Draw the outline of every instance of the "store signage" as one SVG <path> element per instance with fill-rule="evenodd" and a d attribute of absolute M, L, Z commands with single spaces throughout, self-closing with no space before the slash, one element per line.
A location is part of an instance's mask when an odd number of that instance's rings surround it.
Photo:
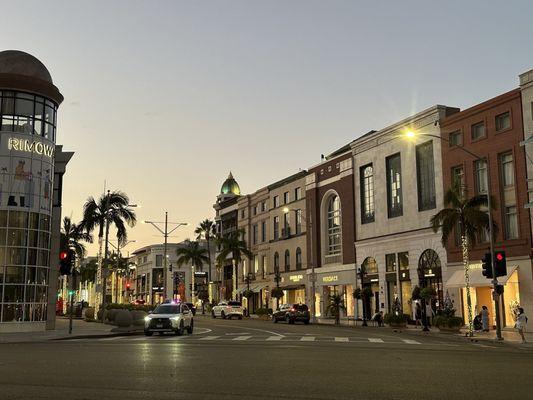
<path fill-rule="evenodd" d="M 196 272 L 194 273 L 195 277 L 207 277 L 207 272 Z"/>
<path fill-rule="evenodd" d="M 325 282 L 334 282 L 338 281 L 338 277 L 337 275 L 333 275 L 331 276 L 326 276 L 322 278 L 322 281 Z"/>
<path fill-rule="evenodd" d="M 303 280 L 303 275 L 292 275 L 288 277 L 291 282 L 298 282 L 302 280 Z"/>
<path fill-rule="evenodd" d="M 44 155 L 48 157 L 52 158 L 54 154 L 54 146 L 45 144 L 41 142 L 35 141 L 31 141 L 27 139 L 12 138 L 8 139 L 8 149 L 32 153 L 35 153 L 39 155 Z"/>

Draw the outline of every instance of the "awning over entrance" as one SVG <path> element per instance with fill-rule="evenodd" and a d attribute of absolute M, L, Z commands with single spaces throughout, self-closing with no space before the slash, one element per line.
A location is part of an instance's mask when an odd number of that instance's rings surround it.
<path fill-rule="evenodd" d="M 268 282 L 263 282 L 251 288 L 252 291 L 256 293 L 259 293 L 262 289 L 266 288 L 269 284 Z"/>
<path fill-rule="evenodd" d="M 482 275 L 482 269 L 472 269 L 469 271 L 470 281 L 470 287 L 486 287 L 492 285 L 492 280 L 487 278 Z M 465 279 L 463 270 L 458 270 L 460 271 L 455 271 L 445 284 L 445 288 L 458 288 L 465 287 Z M 511 267 L 507 267 L 507 276 L 498 277 L 498 282 L 503 285 L 506 284 L 509 279 L 513 273 L 518 267 L 514 266 Z"/>
<path fill-rule="evenodd" d="M 246 286 L 242 287 L 237 288 L 236 293 L 234 294 L 238 295 L 244 292 L 247 288 Z"/>

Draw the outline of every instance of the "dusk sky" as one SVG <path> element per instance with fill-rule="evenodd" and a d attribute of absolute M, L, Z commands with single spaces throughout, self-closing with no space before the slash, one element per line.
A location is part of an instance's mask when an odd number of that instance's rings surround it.
<path fill-rule="evenodd" d="M 83 203 L 89 195 L 99 196 L 105 187 L 126 191 L 133 203 L 141 203 L 137 219 L 162 221 L 167 209 L 170 221 L 186 221 L 192 225 L 179 229 L 172 243 L 190 237 L 199 220 L 215 217 L 212 206 L 230 169 L 246 194 L 319 162 L 321 153 L 327 154 L 372 129 L 379 129 L 435 104 L 465 108 L 517 87 L 518 74 L 532 68 L 532 1 L 453 1 L 439 2 L 417 1 L 362 2 L 352 1 L 155 1 L 46 1 L 4 2 L 0 30 L 1 50 L 14 49 L 25 51 L 39 58 L 48 68 L 65 99 L 59 110 L 58 143 L 75 153 L 64 180 L 64 214 L 79 222 Z M 138 243 L 129 245 L 126 250 L 161 241 L 154 228 L 140 223 L 128 235 Z"/>

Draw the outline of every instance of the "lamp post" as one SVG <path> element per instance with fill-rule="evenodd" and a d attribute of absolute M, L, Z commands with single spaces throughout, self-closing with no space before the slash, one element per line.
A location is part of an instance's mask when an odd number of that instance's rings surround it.
<path fill-rule="evenodd" d="M 292 209 L 285 206 L 282 211 L 286 214 L 293 210 L 298 213 L 303 222 L 309 226 L 309 238 L 310 236 L 309 245 L 309 249 L 311 268 L 311 292 L 312 290 L 311 299 L 311 322 L 316 324 L 316 281 L 315 268 L 313 260 L 313 250 L 312 221 L 312 213 L 309 214 L 309 219 L 307 219 L 301 214 L 301 210 Z"/>
<path fill-rule="evenodd" d="M 497 295 L 498 280 L 495 271 L 494 242 L 493 219 L 492 213 L 491 190 L 490 165 L 489 158 L 482 157 L 460 145 L 454 145 L 458 148 L 475 159 L 475 161 L 485 161 L 487 166 L 487 201 L 489 224 L 489 239 L 491 259 L 491 266 L 493 278 L 492 280 L 493 288 L 493 298 L 495 305 L 495 312 L 496 326 L 497 340 L 503 340 L 501 332 L 500 312 L 499 305 L 499 295 Z M 449 143 L 449 140 L 440 136 L 424 133 L 416 133 L 412 131 L 407 131 L 404 135 L 408 138 L 414 138 L 417 136 L 425 136 L 435 138 L 447 143 Z M 471 314 L 471 309 L 467 311 Z"/>
<path fill-rule="evenodd" d="M 169 297 L 168 291 L 167 278 L 167 249 L 168 239 L 169 235 L 173 233 L 177 229 L 182 226 L 186 226 L 189 224 L 186 222 L 168 222 L 168 212 L 165 212 L 165 222 L 143 221 L 147 224 L 150 224 L 163 235 L 164 239 L 163 274 L 163 282 L 164 280 L 163 293 L 164 299 L 172 297 L 172 293 Z M 168 228 L 169 224 L 174 226 L 169 232 Z M 161 224 L 163 224 L 163 228 L 158 227 Z"/>

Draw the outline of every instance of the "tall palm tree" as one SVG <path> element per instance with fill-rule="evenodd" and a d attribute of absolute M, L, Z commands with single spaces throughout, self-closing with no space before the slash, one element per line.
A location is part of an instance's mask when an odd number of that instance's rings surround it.
<path fill-rule="evenodd" d="M 98 228 L 98 242 L 99 246 L 98 257 L 97 283 L 102 285 L 101 299 L 98 293 L 96 308 L 100 307 L 100 300 L 102 304 L 102 308 L 105 308 L 106 281 L 106 270 L 102 263 L 103 258 L 107 259 L 108 253 L 108 245 L 107 238 L 110 226 L 114 225 L 116 229 L 116 236 L 120 244 L 126 243 L 127 239 L 127 235 L 126 224 L 132 227 L 136 225 L 136 215 L 129 205 L 129 199 L 127 195 L 120 191 L 109 191 L 103 195 L 97 200 L 91 195 L 84 204 L 82 225 L 87 234 Z M 104 238 L 104 232 L 106 237 L 105 246 L 105 255 L 102 254 L 102 249 Z"/>
<path fill-rule="evenodd" d="M 241 238 L 243 235 L 244 230 L 237 230 L 219 239 L 220 251 L 216 261 L 223 266 L 226 259 L 231 258 L 233 269 L 233 295 L 235 300 L 237 300 L 236 296 L 237 284 L 237 265 L 241 263 L 244 257 L 251 259 L 253 258 L 253 253 L 248 249 L 246 241 Z"/>
<path fill-rule="evenodd" d="M 84 231 L 82 226 L 77 224 L 73 223 L 70 217 L 64 217 L 63 221 L 63 225 L 61 230 L 60 243 L 60 250 L 66 250 L 70 248 L 74 250 L 77 256 L 80 260 L 85 256 L 86 252 L 85 246 L 82 242 L 92 243 L 93 239 L 91 234 Z"/>
<path fill-rule="evenodd" d="M 489 228 L 489 218 L 485 210 L 488 204 L 488 200 L 487 195 L 483 194 L 478 195 L 468 198 L 466 188 L 462 187 L 457 183 L 447 190 L 444 196 L 444 208 L 442 209 L 430 219 L 430 224 L 434 232 L 438 232 L 440 229 L 442 235 L 441 239 L 443 246 L 446 246 L 450 236 L 454 230 L 460 235 L 464 271 L 468 313 L 468 335 L 473 336 L 472 306 L 471 301 L 469 273 L 469 249 L 475 243 L 476 239 L 485 235 Z M 491 201 L 493 208 L 496 203 L 491 197 Z M 494 226 L 493 232 L 497 232 Z"/>
<path fill-rule="evenodd" d="M 215 236 L 215 222 L 209 219 L 204 219 L 206 220 L 201 221 L 198 226 L 195 230 L 195 234 L 197 235 L 197 240 L 204 239 L 206 240 L 208 254 L 209 260 L 209 280 L 211 281 L 213 280 L 212 275 L 212 270 L 211 249 L 210 244 Z"/>
<path fill-rule="evenodd" d="M 178 257 L 177 260 L 177 265 L 180 267 L 185 264 L 192 266 L 191 277 L 193 291 L 192 297 L 193 303 L 195 302 L 194 289 L 194 273 L 197 268 L 201 271 L 203 268 L 204 263 L 210 262 L 210 258 L 205 254 L 209 252 L 204 248 L 201 247 L 198 241 L 194 241 L 186 240 L 184 247 L 179 247 L 176 251 Z"/>
<path fill-rule="evenodd" d="M 341 310 L 345 310 L 346 308 L 344 304 L 344 301 L 341 295 L 337 294 L 333 294 L 335 295 L 329 297 L 329 303 L 326 310 L 327 313 L 334 316 L 335 318 L 335 324 L 338 325 L 340 324 L 340 314 Z"/>

